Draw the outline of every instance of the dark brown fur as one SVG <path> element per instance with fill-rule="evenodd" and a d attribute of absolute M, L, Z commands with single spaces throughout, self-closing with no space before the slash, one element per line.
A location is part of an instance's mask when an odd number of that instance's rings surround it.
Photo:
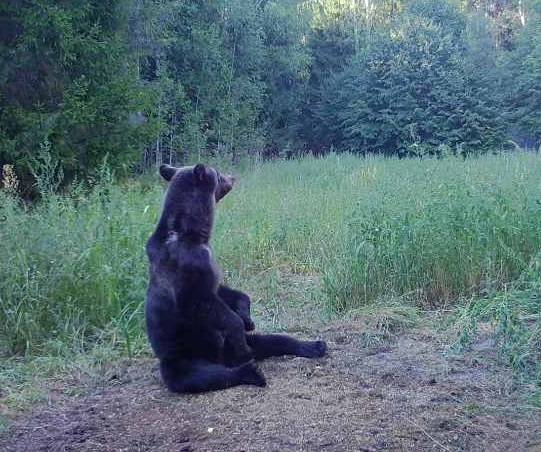
<path fill-rule="evenodd" d="M 323 341 L 301 341 L 282 335 L 245 334 L 254 328 L 250 315 L 250 300 L 247 295 L 220 284 L 220 272 L 209 245 L 213 225 L 215 204 L 231 190 L 235 179 L 203 165 L 179 168 L 163 165 L 159 172 L 169 183 L 161 217 L 156 229 L 147 243 L 147 252 L 150 263 L 150 278 L 146 308 L 147 329 L 152 348 L 159 359 L 162 376 L 169 389 L 175 392 L 197 392 L 225 388 L 241 384 L 265 385 L 265 380 L 252 359 L 287 354 L 310 357 L 323 356 L 326 348 Z"/>

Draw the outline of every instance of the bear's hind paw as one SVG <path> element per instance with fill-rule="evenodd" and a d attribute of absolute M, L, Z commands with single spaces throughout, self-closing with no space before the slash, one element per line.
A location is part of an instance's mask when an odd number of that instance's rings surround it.
<path fill-rule="evenodd" d="M 264 387 L 266 386 L 266 380 L 263 374 L 254 362 L 255 361 L 251 361 L 242 365 L 238 369 L 242 384 L 255 385 L 255 386 Z"/>

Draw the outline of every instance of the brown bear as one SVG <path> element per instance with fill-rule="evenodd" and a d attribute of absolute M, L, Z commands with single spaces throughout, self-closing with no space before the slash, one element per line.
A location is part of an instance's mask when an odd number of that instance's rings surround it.
<path fill-rule="evenodd" d="M 151 345 L 160 362 L 162 378 L 169 389 L 175 392 L 198 392 L 221 389 L 242 384 L 263 386 L 267 383 L 253 360 L 282 355 L 293 355 L 313 358 L 325 355 L 326 345 L 323 341 L 302 341 L 283 335 L 273 334 L 267 335 L 247 333 L 255 328 L 250 316 L 250 298 L 245 294 L 221 284 L 219 269 L 209 245 L 213 224 L 215 204 L 232 189 L 234 179 L 210 167 L 199 164 L 195 166 L 177 168 L 167 165 L 160 166 L 160 174 L 169 184 L 160 219 L 154 232 L 147 243 L 147 253 L 150 263 L 150 280 L 147 295 L 146 312 L 147 330 Z"/>

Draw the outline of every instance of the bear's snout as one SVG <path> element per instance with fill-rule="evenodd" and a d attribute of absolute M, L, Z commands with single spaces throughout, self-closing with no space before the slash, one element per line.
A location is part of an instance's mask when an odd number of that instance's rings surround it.
<path fill-rule="evenodd" d="M 217 202 L 230 192 L 236 180 L 234 176 L 226 174 L 219 174 L 218 183 L 215 194 L 216 203 Z"/>

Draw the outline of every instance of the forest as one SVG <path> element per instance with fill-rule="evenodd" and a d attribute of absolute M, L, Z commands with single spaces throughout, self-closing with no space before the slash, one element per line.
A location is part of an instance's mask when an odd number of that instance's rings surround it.
<path fill-rule="evenodd" d="M 134 174 L 161 162 L 180 163 L 216 155 L 234 163 L 247 156 L 288 157 L 310 153 L 319 155 L 332 151 L 403 156 L 460 155 L 524 148 L 537 149 L 541 143 L 541 2 L 537 0 L 195 0 L 114 0 L 100 1 L 6 0 L 0 6 L 0 165 L 11 164 L 27 191 L 34 180 L 33 174 L 44 158 L 60 165 L 66 182 L 91 176 L 104 161 L 119 174 Z"/>
<path fill-rule="evenodd" d="M 0 0 L 0 416 L 0 450 L 259 451 L 539 451 L 541 447 L 541 0 Z M 148 340 L 144 309 L 149 282 L 149 261 L 145 246 L 160 217 L 168 184 L 156 169 L 164 163 L 180 166 L 201 163 L 236 177 L 232 190 L 217 206 L 214 227 L 204 237 L 221 270 L 222 283 L 249 294 L 256 334 L 280 334 L 327 342 L 327 354 L 312 360 L 290 356 L 242 364 L 257 365 L 267 380 L 266 388 L 243 386 L 198 395 L 168 394 Z"/>

